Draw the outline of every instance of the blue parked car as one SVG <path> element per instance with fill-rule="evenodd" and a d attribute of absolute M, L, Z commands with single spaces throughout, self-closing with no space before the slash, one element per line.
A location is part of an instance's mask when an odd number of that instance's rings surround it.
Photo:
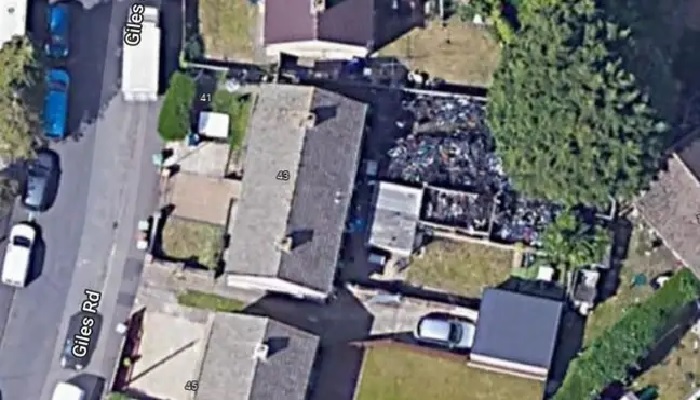
<path fill-rule="evenodd" d="M 69 6 L 65 3 L 57 3 L 50 6 L 48 11 L 49 31 L 50 35 L 44 49 L 47 56 L 51 57 L 60 58 L 67 57 L 69 53 Z"/>
<path fill-rule="evenodd" d="M 67 128 L 68 94 L 70 79 L 66 70 L 54 68 L 48 71 L 45 77 L 46 87 L 46 93 L 44 101 L 43 120 L 43 127 L 45 136 L 51 139 L 55 139 L 59 140 L 65 138 Z"/>

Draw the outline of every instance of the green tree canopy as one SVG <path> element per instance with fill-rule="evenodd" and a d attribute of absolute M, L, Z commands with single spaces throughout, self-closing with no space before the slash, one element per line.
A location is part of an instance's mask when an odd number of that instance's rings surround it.
<path fill-rule="evenodd" d="M 36 82 L 33 78 L 33 73 L 36 65 L 33 48 L 25 38 L 17 38 L 12 41 L 4 44 L 0 49 L 0 158 L 9 163 L 19 158 L 25 158 L 32 155 L 33 133 L 34 123 L 38 119 L 36 113 L 32 109 L 29 98 Z"/>
<path fill-rule="evenodd" d="M 18 37 L 0 47 L 0 163 L 3 168 L 19 159 L 25 159 L 33 156 L 33 147 L 39 119 L 36 98 L 39 80 L 35 79 L 37 71 L 34 49 L 26 38 Z M 16 194 L 17 182 L 11 177 L 1 175 L 0 180 L 0 209 L 4 210 L 13 201 Z"/>
<path fill-rule="evenodd" d="M 170 80 L 170 84 L 165 93 L 163 103 L 159 117 L 159 125 L 158 129 L 161 136 L 165 141 L 176 141 L 184 139 L 190 131 L 191 127 L 190 117 L 192 106 L 196 92 L 196 82 L 189 76 L 180 72 L 175 72 Z"/>
<path fill-rule="evenodd" d="M 543 262 L 566 270 L 592 264 L 599 263 L 603 260 L 610 243 L 610 238 L 607 231 L 599 226 L 594 226 L 585 222 L 578 218 L 576 213 L 568 210 L 558 216 L 554 222 L 547 227 L 542 236 L 542 245 L 541 249 L 547 256 Z"/>
<path fill-rule="evenodd" d="M 557 3 L 540 1 L 542 7 L 535 12 L 528 9 L 528 20 L 511 44 L 504 49 L 503 59 L 490 92 L 487 119 L 497 141 L 497 150 L 516 188 L 524 195 L 556 201 L 571 205 L 581 203 L 600 205 L 607 203 L 610 196 L 629 199 L 645 184 L 656 169 L 661 145 L 660 137 L 667 129 L 648 105 L 647 97 L 638 87 L 635 78 L 623 68 L 621 60 L 615 50 L 625 45 L 629 32 L 604 19 L 592 0 L 563 0 Z"/>

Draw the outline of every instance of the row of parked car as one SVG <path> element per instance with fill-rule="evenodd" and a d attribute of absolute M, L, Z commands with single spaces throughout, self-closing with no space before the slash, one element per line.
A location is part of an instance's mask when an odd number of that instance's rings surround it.
<path fill-rule="evenodd" d="M 22 205 L 30 212 L 43 212 L 50 208 L 58 188 L 60 169 L 58 157 L 55 153 L 47 149 L 39 149 L 35 159 L 29 161 L 27 168 L 27 178 L 22 188 Z M 30 273 L 38 232 L 37 226 L 31 222 L 20 222 L 11 227 L 8 244 L 5 251 L 0 279 L 3 284 L 19 288 L 25 287 Z M 61 139 L 65 137 L 67 128 L 68 89 L 70 81 L 68 73 L 64 68 L 50 68 L 45 74 L 46 92 L 43 111 L 43 134 L 50 139 Z M 69 53 L 69 9 L 67 3 L 57 3 L 50 6 L 47 14 L 49 37 L 44 46 L 45 55 L 53 61 L 65 60 Z"/>
<path fill-rule="evenodd" d="M 59 140 L 65 138 L 67 130 L 68 94 L 70 83 L 69 72 L 65 68 L 57 67 L 51 67 L 45 74 L 45 79 L 46 90 L 43 107 L 43 133 L 48 139 Z M 48 22 L 48 39 L 44 46 L 44 52 L 50 61 L 64 61 L 69 54 L 70 9 L 68 3 L 56 3 L 49 6 L 47 18 Z"/>

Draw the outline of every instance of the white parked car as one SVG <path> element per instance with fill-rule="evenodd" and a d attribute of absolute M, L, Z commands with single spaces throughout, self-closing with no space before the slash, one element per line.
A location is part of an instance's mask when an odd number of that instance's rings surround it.
<path fill-rule="evenodd" d="M 20 288 L 25 287 L 30 269 L 33 250 L 37 234 L 35 227 L 29 223 L 23 222 L 14 225 L 11 230 L 8 244 L 6 248 L 3 262 L 1 279 L 3 284 Z"/>
<path fill-rule="evenodd" d="M 85 400 L 85 392 L 80 388 L 72 384 L 65 382 L 59 382 L 55 388 L 52 396 L 52 400 Z"/>
<path fill-rule="evenodd" d="M 426 316 L 420 319 L 415 329 L 414 334 L 415 339 L 420 342 L 441 346 L 453 349 L 467 349 L 472 347 L 476 329 L 473 323 L 452 317 L 439 315 L 441 316 Z"/>

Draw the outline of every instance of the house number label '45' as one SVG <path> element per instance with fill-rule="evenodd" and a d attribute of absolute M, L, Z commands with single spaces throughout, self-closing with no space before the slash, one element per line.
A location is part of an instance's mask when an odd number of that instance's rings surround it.
<path fill-rule="evenodd" d="M 189 380 L 191 381 L 187 381 L 185 385 L 185 390 L 188 391 L 197 391 L 199 387 L 199 382 L 196 380 Z"/>

